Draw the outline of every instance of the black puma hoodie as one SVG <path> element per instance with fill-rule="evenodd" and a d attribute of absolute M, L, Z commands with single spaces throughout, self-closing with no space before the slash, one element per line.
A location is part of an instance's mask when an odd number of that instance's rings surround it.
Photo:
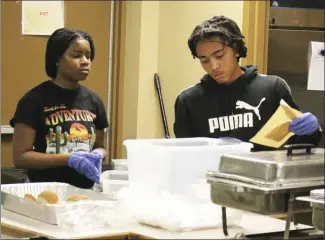
<path fill-rule="evenodd" d="M 269 76 L 258 74 L 255 66 L 241 67 L 245 73 L 230 84 L 219 84 L 212 78 L 208 74 L 204 75 L 199 83 L 182 91 L 177 97 L 175 104 L 175 113 L 174 132 L 177 138 L 200 137 L 209 137 L 213 138 L 226 137 L 233 137 L 248 142 L 264 125 L 270 118 L 277 109 L 282 99 L 293 108 L 300 110 L 291 95 L 290 88 L 284 80 L 276 76 Z M 309 136 L 293 137 L 288 141 L 291 143 L 309 143 L 318 144 L 321 138 L 321 134 L 318 130 L 315 134 Z M 271 148 L 255 144 L 253 151 L 267 150 Z"/>

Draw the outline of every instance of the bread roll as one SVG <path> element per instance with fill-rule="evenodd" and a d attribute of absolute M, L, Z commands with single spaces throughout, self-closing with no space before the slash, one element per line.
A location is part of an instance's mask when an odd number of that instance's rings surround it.
<path fill-rule="evenodd" d="M 46 190 L 42 192 L 38 195 L 37 202 L 39 202 L 45 204 L 55 204 L 59 203 L 59 198 L 56 193 L 55 193 L 51 191 Z"/>
<path fill-rule="evenodd" d="M 66 201 L 71 202 L 75 202 L 83 200 L 88 200 L 88 197 L 83 195 L 74 195 L 76 196 L 71 196 L 66 199 Z"/>
<path fill-rule="evenodd" d="M 24 198 L 29 200 L 34 201 L 36 202 L 36 198 L 32 195 L 27 193 L 27 194 L 24 195 Z"/>

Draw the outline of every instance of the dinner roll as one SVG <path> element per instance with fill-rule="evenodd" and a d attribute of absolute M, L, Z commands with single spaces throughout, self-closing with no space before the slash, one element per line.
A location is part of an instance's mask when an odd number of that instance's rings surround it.
<path fill-rule="evenodd" d="M 24 198 L 29 200 L 36 201 L 36 198 L 32 195 L 27 193 L 27 194 L 24 195 Z"/>
<path fill-rule="evenodd" d="M 46 190 L 42 192 L 38 195 L 37 201 L 44 204 L 55 204 L 59 203 L 59 198 L 57 194 L 51 191 Z"/>
<path fill-rule="evenodd" d="M 73 195 L 75 196 L 71 196 L 66 199 L 66 201 L 71 202 L 75 202 L 83 200 L 88 200 L 88 197 L 83 195 Z"/>

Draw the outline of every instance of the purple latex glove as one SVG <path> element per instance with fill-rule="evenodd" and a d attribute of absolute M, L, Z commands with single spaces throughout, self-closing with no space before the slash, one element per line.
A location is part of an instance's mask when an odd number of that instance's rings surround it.
<path fill-rule="evenodd" d="M 301 116 L 296 118 L 292 120 L 289 126 L 289 131 L 299 136 L 300 135 L 310 135 L 316 131 L 319 127 L 319 124 L 317 118 L 312 114 L 308 112 L 307 113 L 303 113 Z"/>
<path fill-rule="evenodd" d="M 85 176 L 96 183 L 100 182 L 100 172 L 96 165 L 97 164 L 102 161 L 101 157 L 97 154 L 86 152 L 72 152 L 70 155 L 68 162 L 68 166 L 74 169 L 81 174 Z"/>
<path fill-rule="evenodd" d="M 104 157 L 102 150 L 98 149 L 96 149 L 91 152 L 95 154 L 96 154 L 100 157 L 100 161 L 98 161 L 98 160 L 94 162 L 95 164 L 95 165 L 101 174 L 102 170 L 102 161 Z"/>

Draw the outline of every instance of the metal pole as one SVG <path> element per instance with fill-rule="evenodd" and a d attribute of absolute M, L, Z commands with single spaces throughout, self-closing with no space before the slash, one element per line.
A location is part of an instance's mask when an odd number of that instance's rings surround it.
<path fill-rule="evenodd" d="M 109 38 L 109 52 L 108 73 L 108 88 L 107 109 L 107 116 L 110 123 L 112 122 L 110 121 L 111 115 L 111 105 L 112 79 L 113 75 L 112 71 L 113 67 L 113 49 L 114 37 L 114 33 L 115 5 L 115 1 L 113 0 L 109 2 L 111 3 L 110 10 L 110 24 L 109 31 L 110 29 Z M 110 144 L 109 146 L 110 141 L 111 125 L 110 125 L 106 132 L 107 148 L 106 147 L 107 152 L 107 156 L 106 163 L 108 164 L 111 157 L 110 154 Z"/>
<path fill-rule="evenodd" d="M 0 106 L 1 104 L 0 109 L 0 143 L 1 143 L 1 136 L 2 128 L 1 130 L 2 122 L 2 100 L 1 102 L 2 96 L 2 70 L 1 65 L 2 67 L 1 57 L 0 60 Z M 1 34 L 2 30 L 1 11 L 1 0 L 0 1 L 0 25 L 1 23 L 0 28 L 0 43 L 2 38 Z M 1 155 L 2 148 L 1 144 L 0 145 L 0 163 L 2 162 Z M 2 52 L 1 46 L 3 45 L 1 43 L 0 45 L 0 52 Z M 1 179 L 0 181 L 1 183 Z"/>

